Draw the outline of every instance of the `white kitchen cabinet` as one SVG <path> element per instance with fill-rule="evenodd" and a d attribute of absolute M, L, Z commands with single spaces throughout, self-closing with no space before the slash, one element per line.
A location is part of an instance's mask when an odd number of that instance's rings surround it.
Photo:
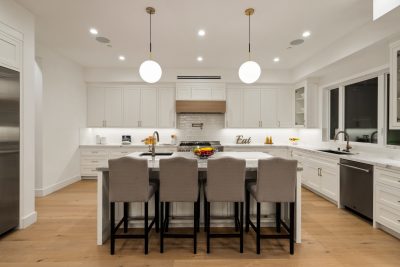
<path fill-rule="evenodd" d="M 243 96 L 243 127 L 248 128 L 257 128 L 261 127 L 260 110 L 261 106 L 260 95 L 260 89 L 248 88 L 249 89 L 244 89 Z"/>
<path fill-rule="evenodd" d="M 7 34 L 2 32 L 0 28 L 0 65 L 19 71 L 21 68 L 22 45 L 21 41 Z"/>
<path fill-rule="evenodd" d="M 243 126 L 243 104 L 242 100 L 243 98 L 242 93 L 243 95 L 243 90 L 239 88 L 229 88 L 231 89 L 227 89 L 226 102 L 226 112 L 225 116 L 226 120 L 226 127 L 229 128 L 239 128 Z"/>
<path fill-rule="evenodd" d="M 141 116 L 140 123 L 140 127 L 148 128 L 157 127 L 157 113 L 158 109 L 157 104 L 157 89 L 153 88 L 148 88 L 144 89 L 141 89 L 141 110 L 140 112 Z"/>
<path fill-rule="evenodd" d="M 284 88 L 280 89 L 277 89 L 277 105 L 276 109 L 277 115 L 278 127 L 283 128 L 291 128 L 294 126 L 293 119 L 293 114 L 292 101 L 293 97 L 292 94 L 292 90 Z"/>
<path fill-rule="evenodd" d="M 298 128 L 318 128 L 318 85 L 315 81 L 309 80 L 305 80 L 295 86 L 293 97 L 292 96 L 293 102 L 292 102 L 294 117 L 294 126 Z"/>
<path fill-rule="evenodd" d="M 123 98 L 123 115 L 124 113 L 123 126 L 126 127 L 140 127 L 140 121 L 141 99 L 141 90 L 136 88 L 126 88 L 124 89 Z"/>
<path fill-rule="evenodd" d="M 225 85 L 226 84 L 222 83 L 197 82 L 199 83 L 177 83 L 176 88 L 176 100 L 187 100 L 194 101 L 198 100 L 200 101 L 204 100 L 217 101 L 222 101 L 226 99 L 225 92 Z"/>
<path fill-rule="evenodd" d="M 87 90 L 87 125 L 90 127 L 105 127 L 104 121 L 105 119 L 105 88 L 89 87 Z"/>
<path fill-rule="evenodd" d="M 106 88 L 104 94 L 105 92 L 105 126 L 108 127 L 119 127 L 121 126 L 123 121 L 122 106 L 122 89 L 118 88 Z"/>
<path fill-rule="evenodd" d="M 400 67 L 400 40 L 390 45 L 390 98 L 389 125 L 390 129 L 400 129 L 400 77 L 399 73 Z"/>
<path fill-rule="evenodd" d="M 174 88 L 160 88 L 158 91 L 158 127 L 165 128 L 174 128 L 175 126 L 176 117 L 175 106 L 175 92 Z"/>
<path fill-rule="evenodd" d="M 260 127 L 267 128 L 274 128 L 279 127 L 277 119 L 277 94 L 278 94 L 277 90 L 273 89 L 263 89 L 265 90 L 260 90 L 260 120 L 261 122 Z"/>

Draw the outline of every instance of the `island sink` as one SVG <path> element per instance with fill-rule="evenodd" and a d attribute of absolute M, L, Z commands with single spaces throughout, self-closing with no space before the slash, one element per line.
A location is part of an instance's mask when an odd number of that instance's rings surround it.
<path fill-rule="evenodd" d="M 155 156 L 170 156 L 174 153 L 169 153 L 166 152 L 162 153 L 155 153 Z M 146 152 L 142 153 L 139 155 L 140 157 L 147 156 L 152 156 L 152 153 L 150 152 Z"/>
<path fill-rule="evenodd" d="M 326 150 L 317 150 L 319 151 L 327 153 L 335 154 L 344 155 L 353 155 L 353 153 L 343 151 L 333 150 L 328 149 Z"/>

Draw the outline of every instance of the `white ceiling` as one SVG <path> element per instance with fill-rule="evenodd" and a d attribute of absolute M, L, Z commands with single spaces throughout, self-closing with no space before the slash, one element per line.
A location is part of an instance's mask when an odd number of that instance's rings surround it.
<path fill-rule="evenodd" d="M 146 6 L 154 6 L 157 12 L 153 17 L 153 57 L 165 68 L 238 68 L 243 61 L 247 59 L 247 34 L 248 20 L 243 11 L 249 7 L 255 8 L 255 14 L 252 18 L 252 56 L 263 68 L 280 69 L 292 69 L 342 37 L 372 20 L 372 0 L 229 0 L 156 0 L 150 1 L 136 0 L 16 0 L 36 15 L 37 38 L 39 42 L 56 49 L 66 56 L 86 67 L 136 67 L 148 57 L 149 18 L 145 11 Z M 112 42 L 112 49 L 95 41 L 88 31 L 91 26 L 97 28 L 100 36 L 108 37 Z M 310 30 L 312 34 L 303 45 L 287 50 L 289 42 L 300 37 L 304 30 Z M 196 35 L 199 28 L 207 30 L 206 36 L 201 38 Z M 121 53 L 128 59 L 124 62 L 117 61 Z M 205 60 L 200 63 L 196 61 L 197 56 L 202 56 Z M 282 58 L 279 63 L 272 62 L 275 56 Z"/>

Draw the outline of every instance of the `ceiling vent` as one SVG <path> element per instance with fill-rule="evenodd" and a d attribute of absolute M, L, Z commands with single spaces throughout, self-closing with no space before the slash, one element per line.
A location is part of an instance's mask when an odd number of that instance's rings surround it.
<path fill-rule="evenodd" d="M 188 76 L 190 75 L 178 75 L 177 78 L 179 80 L 211 80 L 220 80 L 221 78 L 221 76 L 212 76 L 194 75 Z"/>

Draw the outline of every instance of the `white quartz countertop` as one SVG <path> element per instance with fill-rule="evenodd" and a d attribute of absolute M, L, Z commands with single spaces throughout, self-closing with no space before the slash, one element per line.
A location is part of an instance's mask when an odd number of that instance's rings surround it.
<path fill-rule="evenodd" d="M 152 145 L 148 145 L 137 143 L 126 145 L 124 145 L 120 143 L 111 143 L 109 144 L 82 144 L 81 143 L 80 148 L 137 148 L 148 147 Z M 156 147 L 169 147 L 173 148 L 177 147 L 177 145 L 167 144 L 157 144 Z"/>

